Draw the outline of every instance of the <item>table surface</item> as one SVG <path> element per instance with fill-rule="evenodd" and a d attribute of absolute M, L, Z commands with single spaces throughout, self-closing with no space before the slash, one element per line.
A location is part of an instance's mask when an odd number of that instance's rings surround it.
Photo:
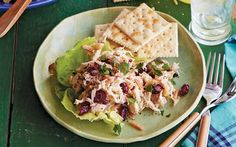
<path fill-rule="evenodd" d="M 36 93 L 33 82 L 33 76 L 32 69 L 35 56 L 40 45 L 48 34 L 60 21 L 69 16 L 85 11 L 98 8 L 125 5 L 132 6 L 136 6 L 143 2 L 147 3 L 149 6 L 154 7 L 159 11 L 167 13 L 171 15 L 181 22 L 187 28 L 191 18 L 190 13 L 190 6 L 186 4 L 180 3 L 177 7 L 172 0 L 133 0 L 130 2 L 124 2 L 115 4 L 110 0 L 59 0 L 54 4 L 39 8 L 26 11 L 6 36 L 0 39 L 0 94 L 0 146 L 23 147 L 34 147 L 69 146 L 89 146 L 96 145 L 96 147 L 109 146 L 119 147 L 123 146 L 130 147 L 140 147 L 146 146 L 155 147 L 159 144 L 179 126 L 179 125 L 163 134 L 145 141 L 128 144 L 110 144 L 93 141 L 76 135 L 61 126 L 51 118 L 42 106 Z M 224 52 L 224 47 L 223 44 L 211 47 L 200 45 L 206 58 L 210 51 Z M 228 71 L 226 69 L 224 83 L 224 92 L 232 80 Z M 200 111 L 206 103 L 202 99 L 194 111 Z M 236 28 L 233 23 L 233 31 L 236 32 Z"/>

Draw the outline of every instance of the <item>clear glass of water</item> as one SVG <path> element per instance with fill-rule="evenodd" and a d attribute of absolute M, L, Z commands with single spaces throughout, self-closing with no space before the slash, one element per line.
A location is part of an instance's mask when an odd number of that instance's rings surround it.
<path fill-rule="evenodd" d="M 216 45 L 222 43 L 227 40 L 231 33 L 231 28 L 230 24 L 232 15 L 233 6 L 235 2 L 235 0 L 191 0 L 191 22 L 189 26 L 189 29 L 192 34 L 196 40 L 197 41 L 202 44 L 207 45 Z"/>

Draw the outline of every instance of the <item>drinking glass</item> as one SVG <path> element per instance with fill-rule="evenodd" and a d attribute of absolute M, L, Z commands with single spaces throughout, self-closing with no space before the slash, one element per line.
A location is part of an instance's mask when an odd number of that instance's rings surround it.
<path fill-rule="evenodd" d="M 207 45 L 216 45 L 221 43 L 227 40 L 231 33 L 231 27 L 230 25 L 233 7 L 235 0 L 191 0 L 191 22 L 189 26 L 189 29 L 192 34 L 196 40 L 197 41 L 202 44 Z"/>

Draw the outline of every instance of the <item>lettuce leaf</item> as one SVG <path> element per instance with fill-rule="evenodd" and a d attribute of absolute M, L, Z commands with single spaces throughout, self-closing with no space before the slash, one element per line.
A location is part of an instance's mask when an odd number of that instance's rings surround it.
<path fill-rule="evenodd" d="M 76 107 L 73 103 L 72 98 L 69 97 L 69 88 L 65 90 L 64 96 L 61 102 L 65 109 L 73 114 L 78 118 L 81 120 L 87 120 L 91 122 L 95 121 L 102 120 L 109 125 L 112 126 L 112 127 L 114 131 L 114 127 L 117 127 L 117 125 L 123 126 L 122 122 L 123 118 L 118 114 L 114 111 L 111 111 L 107 113 L 100 112 L 95 114 L 90 112 L 86 113 L 83 115 L 78 115 L 76 111 Z M 120 135 L 116 133 L 118 132 L 113 132 L 118 135 Z"/>
<path fill-rule="evenodd" d="M 55 75 L 52 76 L 51 75 L 49 79 L 51 88 L 53 94 L 55 94 L 55 96 L 61 100 L 62 100 L 62 99 L 64 95 L 65 91 L 68 87 L 66 87 L 59 83 Z"/>
<path fill-rule="evenodd" d="M 56 96 L 60 99 L 62 99 L 64 95 L 66 89 L 67 88 L 62 85 L 57 81 L 57 82 L 54 88 Z"/>
<path fill-rule="evenodd" d="M 72 113 L 77 116 L 78 114 L 76 112 L 76 108 L 74 104 L 73 103 L 71 98 L 69 98 L 68 91 L 68 89 L 67 89 L 64 94 L 64 96 L 61 102 L 63 106 L 64 106 L 66 110 Z"/>
<path fill-rule="evenodd" d="M 151 61 L 151 59 L 147 58 L 143 58 L 135 56 L 134 58 L 134 62 L 137 64 L 142 63 L 146 63 Z"/>
<path fill-rule="evenodd" d="M 56 61 L 56 67 L 57 79 L 61 84 L 65 86 L 69 86 L 69 76 L 73 74 L 73 73 L 79 66 L 82 62 L 85 62 L 89 60 L 89 56 L 85 53 L 85 51 L 82 47 L 83 45 L 87 45 L 92 44 L 96 42 L 96 39 L 94 38 L 88 37 L 77 43 L 75 47 L 67 51 L 63 56 L 59 57 Z"/>
<path fill-rule="evenodd" d="M 109 42 L 107 40 L 104 44 L 103 49 L 102 47 L 102 52 L 107 51 L 111 51 L 112 50 Z"/>

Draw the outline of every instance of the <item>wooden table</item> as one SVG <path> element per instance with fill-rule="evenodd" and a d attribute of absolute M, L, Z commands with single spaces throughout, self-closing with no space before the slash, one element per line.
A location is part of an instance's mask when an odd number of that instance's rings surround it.
<path fill-rule="evenodd" d="M 98 8 L 122 5 L 129 5 L 136 6 L 145 1 L 149 6 L 154 7 L 158 10 L 169 14 L 177 19 L 187 28 L 190 21 L 190 6 L 182 3 L 177 6 L 174 4 L 172 0 L 132 0 L 132 2 L 126 2 L 115 4 L 110 0 L 59 0 L 54 4 L 52 5 L 26 11 L 17 23 L 5 37 L 0 39 L 0 123 L 0 146 L 23 147 L 51 147 L 68 146 L 72 147 L 77 146 L 91 146 L 102 147 L 109 146 L 120 147 L 124 146 L 129 147 L 138 147 L 151 146 L 155 147 L 159 144 L 170 134 L 176 129 L 176 127 L 161 135 L 145 141 L 129 144 L 108 144 L 89 140 L 76 135 L 61 126 L 51 118 L 42 106 L 36 93 L 33 82 L 33 76 L 32 69 L 35 56 L 40 45 L 48 34 L 60 21 L 69 16 L 85 11 Z M 211 47 L 201 46 L 203 52 L 206 57 L 210 51 L 217 51 L 223 53 L 224 44 Z M 229 85 L 232 80 L 227 69 L 226 69 L 224 90 Z M 204 105 L 204 100 L 201 100 L 195 111 L 201 110 Z M 233 26 L 235 32 L 235 26 Z"/>

